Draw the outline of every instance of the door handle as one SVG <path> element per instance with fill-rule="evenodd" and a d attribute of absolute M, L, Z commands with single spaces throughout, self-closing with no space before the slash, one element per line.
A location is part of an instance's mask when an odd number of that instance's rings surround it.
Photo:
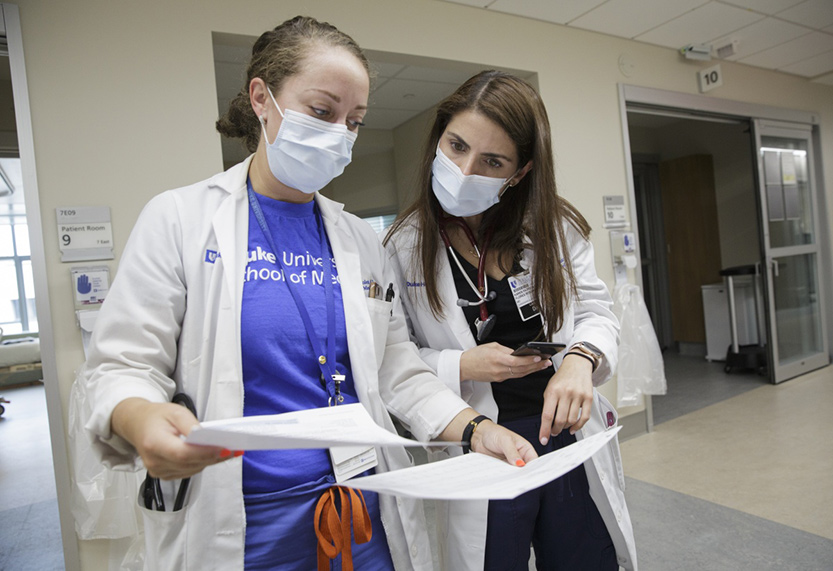
<path fill-rule="evenodd" d="M 773 268 L 774 277 L 779 277 L 779 265 L 777 260 L 773 259 L 771 263 Z"/>

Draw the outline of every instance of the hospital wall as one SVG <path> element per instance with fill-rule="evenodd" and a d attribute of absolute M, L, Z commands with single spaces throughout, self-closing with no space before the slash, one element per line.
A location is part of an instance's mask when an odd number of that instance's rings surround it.
<path fill-rule="evenodd" d="M 65 407 L 74 374 L 84 359 L 72 305 L 69 264 L 61 264 L 54 209 L 63 206 L 110 205 L 117 257 L 122 252 L 130 230 L 145 202 L 161 191 L 206 178 L 223 168 L 220 139 L 214 128 L 217 106 L 211 31 L 255 35 L 299 12 L 332 22 L 352 35 L 364 48 L 534 71 L 552 124 L 558 189 L 583 212 L 593 227 L 597 272 L 611 286 L 613 279 L 608 236 L 603 227 L 602 195 L 628 195 L 625 149 L 621 125 L 618 85 L 623 83 L 692 94 L 697 93 L 696 71 L 707 64 L 683 60 L 676 51 L 541 22 L 433 0 L 281 0 L 194 0 L 129 2 L 98 0 L 23 0 L 19 1 L 32 120 L 58 376 L 57 380 Z M 833 149 L 833 88 L 795 77 L 723 61 L 724 85 L 708 96 L 816 112 L 820 118 L 822 151 Z M 83 568 L 98 569 L 106 565 L 107 545 L 100 541 L 81 547 Z M 622 76 L 617 61 L 625 53 L 635 65 L 629 77 Z M 615 382 L 600 389 L 613 401 L 616 397 Z M 833 181 L 833 160 L 824 165 L 825 180 Z M 622 417 L 643 412 L 644 405 L 621 410 Z M 820 214 L 830 225 L 833 214 L 829 208 Z M 115 272 L 118 259 L 108 263 Z"/>

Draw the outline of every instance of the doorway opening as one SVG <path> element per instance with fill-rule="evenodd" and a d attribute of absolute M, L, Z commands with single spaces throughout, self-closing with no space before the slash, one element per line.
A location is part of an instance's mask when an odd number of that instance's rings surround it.
<path fill-rule="evenodd" d="M 627 115 L 642 270 L 643 293 L 666 364 L 668 395 L 651 398 L 655 425 L 765 384 L 768 380 L 755 369 L 726 371 L 726 358 L 731 342 L 729 294 L 721 271 L 729 268 L 759 265 L 761 259 L 753 139 L 749 120 L 692 116 L 687 114 L 629 106 Z M 756 311 L 753 278 L 735 281 L 734 288 L 738 342 L 742 345 L 758 344 L 766 338 L 759 332 L 764 319 Z"/>
<path fill-rule="evenodd" d="M 29 220 L 28 203 L 31 199 L 30 192 L 24 192 L 24 171 L 21 156 L 31 141 L 18 139 L 20 101 L 15 100 L 18 86 L 12 83 L 20 77 L 13 73 L 6 33 L 16 21 L 16 11 L 7 5 L 0 4 L 0 117 L 0 395 L 5 400 L 0 417 L 0 463 L 4 468 L 0 474 L 0 541 L 4 547 L 0 552 L 0 568 L 73 568 L 72 561 L 65 561 L 52 444 L 47 408 L 47 396 L 44 384 L 39 329 L 44 326 L 36 307 L 35 260 L 42 255 L 42 246 L 37 240 L 30 242 L 30 226 L 39 229 L 39 215 L 34 216 L 34 224 Z M 43 286 L 37 289 L 40 295 L 47 289 Z"/>

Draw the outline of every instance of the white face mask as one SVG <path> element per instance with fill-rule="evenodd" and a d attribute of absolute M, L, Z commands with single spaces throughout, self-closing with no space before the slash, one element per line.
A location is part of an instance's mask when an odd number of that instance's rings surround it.
<path fill-rule="evenodd" d="M 267 88 L 270 95 L 283 119 L 274 142 L 269 143 L 263 118 L 259 117 L 266 140 L 267 160 L 271 171 L 275 178 L 285 185 L 308 194 L 318 191 L 342 173 L 345 167 L 351 162 L 352 148 L 358 133 L 349 131 L 346 125 L 330 123 L 289 109 L 282 112 L 271 91 Z"/>
<path fill-rule="evenodd" d="M 446 156 L 438 146 L 432 169 L 432 185 L 433 191 L 444 211 L 451 215 L 464 217 L 476 215 L 485 211 L 499 201 L 508 182 L 512 177 L 504 179 L 474 175 L 464 175 L 459 167 L 450 159 Z"/>

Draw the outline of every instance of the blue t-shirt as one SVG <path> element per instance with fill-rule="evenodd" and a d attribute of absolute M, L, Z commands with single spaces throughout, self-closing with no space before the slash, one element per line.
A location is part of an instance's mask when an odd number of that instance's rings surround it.
<path fill-rule="evenodd" d="M 248 259 L 244 279 L 241 324 L 242 361 L 244 388 L 244 416 L 274 414 L 327 406 L 329 394 L 322 385 L 318 356 L 314 350 L 298 309 L 286 283 L 287 278 L 303 300 L 321 347 L 327 349 L 327 317 L 320 235 L 315 203 L 294 204 L 256 195 L 281 260 L 277 260 L 250 206 L 249 218 Z M 259 494 L 286 490 L 320 480 L 333 473 L 327 450 L 302 450 L 247 451 L 243 458 L 243 494 Z M 334 259 L 333 275 L 326 278 L 333 280 L 337 372 L 347 376 L 341 387 L 345 405 L 357 401 L 350 367 L 341 290 Z M 331 249 L 327 241 L 327 256 L 332 260 Z"/>

